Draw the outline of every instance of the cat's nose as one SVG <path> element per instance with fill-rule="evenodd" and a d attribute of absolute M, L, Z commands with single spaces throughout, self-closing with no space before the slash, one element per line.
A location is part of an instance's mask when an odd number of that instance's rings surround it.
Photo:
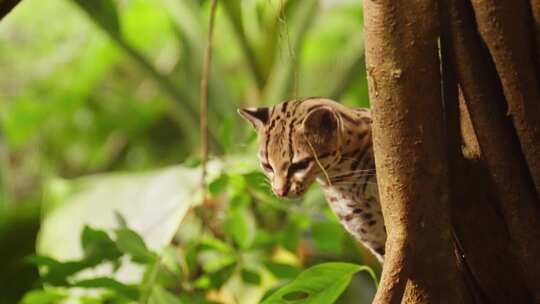
<path fill-rule="evenodd" d="M 273 189 L 275 194 L 280 197 L 284 197 L 287 196 L 289 190 L 288 187 L 282 186 L 284 187 L 278 187 Z"/>

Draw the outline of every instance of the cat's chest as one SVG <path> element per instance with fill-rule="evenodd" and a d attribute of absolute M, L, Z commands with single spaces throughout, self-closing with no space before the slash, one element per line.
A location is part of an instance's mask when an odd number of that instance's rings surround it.
<path fill-rule="evenodd" d="M 368 183 L 360 194 L 357 187 L 351 188 L 347 188 L 336 185 L 323 187 L 326 199 L 330 207 L 339 219 L 346 229 L 348 231 L 375 253 L 381 255 L 384 253 L 384 246 L 386 239 L 386 231 L 378 198 L 377 187 L 375 183 Z"/>

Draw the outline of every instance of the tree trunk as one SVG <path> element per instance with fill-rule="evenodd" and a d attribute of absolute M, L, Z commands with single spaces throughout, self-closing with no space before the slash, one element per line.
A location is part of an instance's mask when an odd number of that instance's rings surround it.
<path fill-rule="evenodd" d="M 537 0 L 512 2 L 484 0 L 458 0 L 382 1 L 364 0 L 367 72 L 374 119 L 373 129 L 375 156 L 383 214 L 388 231 L 387 252 L 380 286 L 374 303 L 532 303 L 540 301 L 540 205 L 538 194 L 540 190 L 540 96 L 536 38 L 540 35 L 532 26 L 538 14 Z"/>
<path fill-rule="evenodd" d="M 455 261 L 451 239 L 450 207 L 449 202 L 447 164 L 444 136 L 445 131 L 441 95 L 438 48 L 437 42 L 439 31 L 437 7 L 436 1 L 364 1 L 367 71 L 374 118 L 373 131 L 377 170 L 384 217 L 388 233 L 385 262 L 380 288 L 374 303 L 462 303 L 464 291 Z M 418 75 L 422 75 L 422 81 L 418 81 Z"/>

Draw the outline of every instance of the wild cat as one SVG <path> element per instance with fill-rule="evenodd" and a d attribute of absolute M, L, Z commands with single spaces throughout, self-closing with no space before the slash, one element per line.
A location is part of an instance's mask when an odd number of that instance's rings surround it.
<path fill-rule="evenodd" d="M 262 169 L 271 182 L 273 192 L 279 197 L 295 198 L 303 195 L 311 184 L 316 181 L 322 186 L 327 202 L 345 228 L 350 233 L 369 249 L 382 263 L 384 256 L 385 244 L 387 235 L 381 211 L 376 179 L 371 130 L 371 111 L 366 108 L 349 108 L 332 100 L 323 98 L 307 98 L 287 101 L 268 108 L 249 108 L 239 109 L 239 114 L 252 124 L 258 135 L 258 156 Z"/>

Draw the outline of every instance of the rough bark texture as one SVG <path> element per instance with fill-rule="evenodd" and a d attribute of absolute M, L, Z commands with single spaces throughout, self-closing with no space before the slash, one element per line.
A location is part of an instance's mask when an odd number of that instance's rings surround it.
<path fill-rule="evenodd" d="M 22 0 L 4 0 L 0 1 L 0 20 L 2 20 L 18 3 Z"/>
<path fill-rule="evenodd" d="M 535 62 L 532 20 L 528 2 L 524 0 L 503 1 L 495 0 L 472 0 L 478 28 L 482 38 L 485 42 L 494 61 L 508 105 L 508 114 L 511 116 L 521 144 L 521 148 L 526 159 L 538 193 L 540 193 L 540 144 L 540 123 L 540 87 L 534 67 Z"/>
<path fill-rule="evenodd" d="M 493 0 L 373 1 L 364 0 L 367 71 L 374 118 L 373 130 L 375 154 L 383 214 L 388 228 L 387 255 L 375 303 L 540 303 L 540 203 L 538 194 L 540 177 L 540 114 L 539 57 L 540 5 L 538 0 L 497 1 Z"/>
<path fill-rule="evenodd" d="M 509 241 L 509 249 L 517 259 L 522 274 L 527 278 L 526 282 L 530 291 L 538 292 L 540 285 L 540 264 L 535 262 L 540 255 L 540 230 L 530 227 L 540 227 L 540 219 L 538 209 L 538 199 L 532 184 L 513 129 L 511 120 L 506 116 L 505 101 L 495 67 L 491 61 L 488 53 L 474 29 L 474 20 L 465 0 L 446 1 L 441 11 L 448 11 L 449 24 L 447 37 L 450 41 L 449 49 L 467 105 L 483 156 L 487 165 L 490 177 L 499 199 L 498 205 L 508 231 Z"/>
<path fill-rule="evenodd" d="M 454 256 L 451 238 L 450 210 L 449 206 L 443 111 L 442 107 L 437 39 L 439 31 L 436 1 L 399 1 L 364 1 L 367 70 L 374 120 L 373 128 L 376 163 L 384 217 L 389 235 L 382 278 L 374 303 L 463 303 L 463 290 Z M 418 75 L 422 75 L 422 81 L 418 81 Z"/>
<path fill-rule="evenodd" d="M 537 77 L 540 76 L 540 0 L 530 0 L 530 4 L 533 17 L 534 34 L 536 45 L 535 43 L 535 47 L 536 69 Z"/>

